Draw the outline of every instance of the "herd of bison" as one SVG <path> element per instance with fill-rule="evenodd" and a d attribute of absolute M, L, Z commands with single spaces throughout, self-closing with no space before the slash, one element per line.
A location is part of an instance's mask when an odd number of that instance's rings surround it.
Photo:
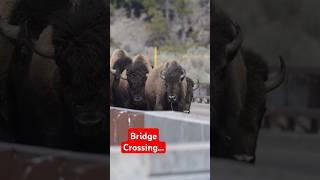
<path fill-rule="evenodd" d="M 161 66 L 154 69 L 148 60 L 142 55 L 138 55 L 131 59 L 125 50 L 117 49 L 111 54 L 110 65 L 110 101 L 112 106 L 142 110 L 170 110 L 190 113 L 189 112 L 193 96 L 193 91 L 199 87 L 199 84 L 195 85 L 194 81 L 188 77 L 185 69 L 175 61 L 168 62 Z"/>
<path fill-rule="evenodd" d="M 171 110 L 183 112 L 190 112 L 190 107 L 193 96 L 193 90 L 198 88 L 199 84 L 188 77 L 184 68 L 175 61 L 169 62 L 157 67 L 152 67 L 146 57 L 139 55 L 131 58 L 124 50 L 116 49 L 109 58 L 106 51 L 109 47 L 106 37 L 109 26 L 108 19 L 109 4 L 107 0 L 62 0 L 50 1 L 28 0 L 0 0 L 0 140 L 11 142 L 91 152 L 106 153 L 108 148 L 106 144 L 109 130 L 107 125 L 109 116 L 106 112 L 109 105 L 119 107 L 143 110 Z M 281 85 L 285 78 L 285 63 L 280 56 L 280 71 L 273 76 L 269 76 L 268 66 L 257 54 L 242 47 L 243 35 L 240 27 L 221 11 L 215 11 L 211 17 L 211 58 L 211 79 L 213 103 L 211 119 L 212 145 L 212 156 L 225 157 L 252 163 L 255 161 L 255 152 L 258 135 L 266 107 L 266 94 Z M 110 75 L 107 69 L 110 61 Z"/>

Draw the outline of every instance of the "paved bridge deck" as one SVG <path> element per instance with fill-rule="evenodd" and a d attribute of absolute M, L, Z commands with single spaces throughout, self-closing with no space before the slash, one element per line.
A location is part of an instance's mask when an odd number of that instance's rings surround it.
<path fill-rule="evenodd" d="M 213 176 L 215 180 L 254 180 L 258 179 L 261 180 L 299 180 L 303 179 L 310 180 L 319 180 L 320 176 L 320 135 L 310 135 L 294 133 L 287 133 L 263 130 L 259 138 L 259 142 L 257 152 L 257 159 L 255 165 L 248 165 L 231 161 L 219 159 L 215 159 L 211 160 L 211 176 Z"/>

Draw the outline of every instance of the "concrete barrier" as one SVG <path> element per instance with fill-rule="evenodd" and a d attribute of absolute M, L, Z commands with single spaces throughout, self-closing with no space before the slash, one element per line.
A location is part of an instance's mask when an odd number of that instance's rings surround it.
<path fill-rule="evenodd" d="M 189 180 L 193 179 L 200 180 L 210 180 L 210 128 L 209 117 L 168 111 L 155 112 L 153 111 L 139 111 L 110 107 L 110 113 L 111 132 L 110 137 L 113 143 L 110 149 L 110 154 L 111 180 L 125 179 L 136 180 Z M 159 128 L 160 134 L 160 140 L 167 142 L 167 150 L 166 154 L 150 154 L 144 155 L 138 154 L 124 154 L 120 153 L 120 148 L 119 144 L 123 141 L 127 140 L 127 129 L 130 127 L 154 127 Z"/>

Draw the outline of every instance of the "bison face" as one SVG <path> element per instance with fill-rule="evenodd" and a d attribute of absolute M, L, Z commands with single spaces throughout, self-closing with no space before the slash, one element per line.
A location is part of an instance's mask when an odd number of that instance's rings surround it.
<path fill-rule="evenodd" d="M 137 72 L 133 71 L 130 69 L 128 69 L 127 74 L 129 89 L 129 94 L 131 99 L 134 104 L 140 104 L 145 101 L 145 97 L 144 93 L 145 83 L 147 79 L 147 72 Z"/>
<path fill-rule="evenodd" d="M 94 80 L 85 80 L 86 78 L 81 74 L 75 73 L 71 74 L 72 78 L 68 78 L 62 77 L 63 84 L 62 93 L 66 108 L 74 121 L 75 127 L 76 132 L 83 136 L 89 136 L 94 135 L 102 130 L 104 121 L 106 121 L 106 113 L 105 113 L 107 102 L 108 96 L 107 91 L 107 83 L 106 78 L 97 78 Z"/>
<path fill-rule="evenodd" d="M 132 62 L 131 58 L 127 57 L 121 57 L 123 58 L 119 58 L 115 63 L 113 66 L 114 69 L 116 70 L 115 75 L 115 80 L 120 80 L 122 72 L 126 69 L 128 68 L 128 67 Z"/>
<path fill-rule="evenodd" d="M 85 43 L 86 42 L 78 43 L 67 43 L 60 39 L 53 39 L 55 47 L 55 61 L 59 68 L 60 74 L 61 91 L 67 113 L 71 116 L 74 122 L 75 131 L 81 136 L 92 136 L 96 135 L 104 130 L 107 117 L 106 112 L 108 102 L 108 93 L 107 66 L 105 49 L 107 48 L 105 42 L 97 43 L 99 42 L 96 38 L 97 44 Z"/>
<path fill-rule="evenodd" d="M 182 83 L 185 78 L 186 74 L 185 69 L 184 69 L 174 61 L 173 63 L 169 64 L 166 65 L 166 70 L 161 71 L 160 76 L 164 81 L 166 91 L 165 91 L 167 95 L 167 99 L 170 103 L 174 103 L 178 102 L 179 99 L 182 93 L 181 94 L 182 88 Z"/>

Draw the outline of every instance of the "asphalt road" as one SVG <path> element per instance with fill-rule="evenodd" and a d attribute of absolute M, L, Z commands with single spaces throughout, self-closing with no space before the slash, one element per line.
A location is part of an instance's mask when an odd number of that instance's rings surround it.
<path fill-rule="evenodd" d="M 191 111 L 190 113 L 192 114 L 206 116 L 210 116 L 210 105 L 208 104 L 204 104 L 192 103 L 191 106 L 190 111 Z"/>
<path fill-rule="evenodd" d="M 260 135 L 258 144 L 256 165 L 248 165 L 231 161 L 219 159 L 215 159 L 211 160 L 211 177 L 215 180 L 293 180 L 320 180 L 320 135 L 310 135 L 294 133 L 274 132 L 263 130 Z"/>

